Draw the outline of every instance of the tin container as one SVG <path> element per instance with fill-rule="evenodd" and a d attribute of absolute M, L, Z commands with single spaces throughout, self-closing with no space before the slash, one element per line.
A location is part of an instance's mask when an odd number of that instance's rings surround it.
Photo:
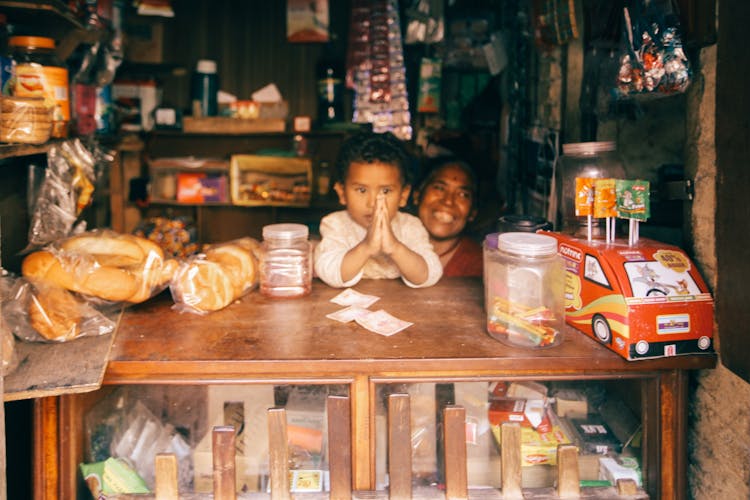
<path fill-rule="evenodd" d="M 263 295 L 273 298 L 293 298 L 307 295 L 311 292 L 312 266 L 311 246 L 308 240 L 309 232 L 308 227 L 302 224 L 295 224 L 286 223 L 263 226 L 263 236 L 262 253 L 260 261 L 260 290 Z"/>
<path fill-rule="evenodd" d="M 487 331 L 492 337 L 509 345 L 531 348 L 551 347 L 561 342 L 564 323 L 564 265 L 557 252 L 557 239 L 547 235 L 523 232 L 489 234 L 484 243 L 484 264 L 485 307 L 487 318 Z"/>

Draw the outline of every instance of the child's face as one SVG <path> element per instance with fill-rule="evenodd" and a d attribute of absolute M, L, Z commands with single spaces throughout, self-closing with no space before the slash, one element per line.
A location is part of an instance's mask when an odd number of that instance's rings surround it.
<path fill-rule="evenodd" d="M 398 167 L 390 164 L 378 163 L 361 163 L 355 162 L 350 165 L 347 177 L 344 183 L 337 182 L 334 187 L 338 195 L 340 203 L 345 206 L 350 215 L 360 226 L 368 228 L 372 222 L 377 194 L 382 193 L 385 197 L 390 220 L 396 215 L 400 208 L 406 205 L 410 191 L 410 186 L 403 185 Z"/>

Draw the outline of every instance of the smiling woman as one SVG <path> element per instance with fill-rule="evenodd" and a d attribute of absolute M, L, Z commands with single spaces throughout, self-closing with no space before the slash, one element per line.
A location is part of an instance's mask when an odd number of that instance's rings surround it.
<path fill-rule="evenodd" d="M 426 176 L 414 194 L 414 201 L 420 219 L 429 233 L 431 242 L 443 266 L 443 276 L 482 276 L 482 250 L 480 244 L 464 233 L 467 224 L 476 217 L 477 211 L 476 201 L 477 185 L 475 173 L 469 165 L 455 157 L 449 156 L 432 159 L 428 165 Z"/>

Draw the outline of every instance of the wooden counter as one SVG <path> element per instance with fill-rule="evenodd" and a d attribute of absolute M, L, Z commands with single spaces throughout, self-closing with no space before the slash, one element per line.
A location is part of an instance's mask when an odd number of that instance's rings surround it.
<path fill-rule="evenodd" d="M 220 312 L 202 316 L 175 312 L 168 294 L 127 310 L 120 321 L 103 384 L 323 383 L 348 384 L 352 400 L 353 476 L 355 490 L 374 488 L 374 442 L 375 386 L 380 383 L 534 379 L 532 380 L 633 378 L 642 380 L 645 463 L 647 489 L 653 498 L 684 498 L 685 487 L 686 451 L 685 447 L 687 379 L 685 370 L 711 368 L 717 363 L 714 355 L 696 355 L 629 362 L 574 329 L 566 329 L 561 345 L 539 351 L 509 347 L 486 334 L 481 279 L 446 279 L 428 289 L 410 289 L 398 280 L 363 281 L 354 289 L 381 297 L 370 309 L 382 309 L 414 325 L 388 338 L 372 333 L 353 322 L 345 324 L 324 317 L 342 307 L 329 301 L 340 291 L 315 282 L 310 296 L 291 300 L 268 299 L 255 291 Z M 61 478 L 68 474 L 63 456 L 60 466 Z"/>

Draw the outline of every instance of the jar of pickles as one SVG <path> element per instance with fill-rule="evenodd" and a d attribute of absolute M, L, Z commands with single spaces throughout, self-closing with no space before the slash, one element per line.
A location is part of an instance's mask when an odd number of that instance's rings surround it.
<path fill-rule="evenodd" d="M 293 298 L 307 295 L 311 292 L 312 270 L 311 246 L 308 239 L 309 233 L 308 226 L 301 224 L 283 223 L 264 226 L 262 232 L 263 236 L 262 253 L 260 261 L 260 290 L 263 295 L 274 298 Z"/>
<path fill-rule="evenodd" d="M 510 345 L 532 348 L 542 348 L 556 345 L 561 342 L 564 323 L 564 264 L 557 252 L 557 240 L 549 235 L 521 232 L 512 232 L 492 235 L 484 241 L 484 268 L 485 304 L 487 319 L 487 332 L 494 338 Z"/>

